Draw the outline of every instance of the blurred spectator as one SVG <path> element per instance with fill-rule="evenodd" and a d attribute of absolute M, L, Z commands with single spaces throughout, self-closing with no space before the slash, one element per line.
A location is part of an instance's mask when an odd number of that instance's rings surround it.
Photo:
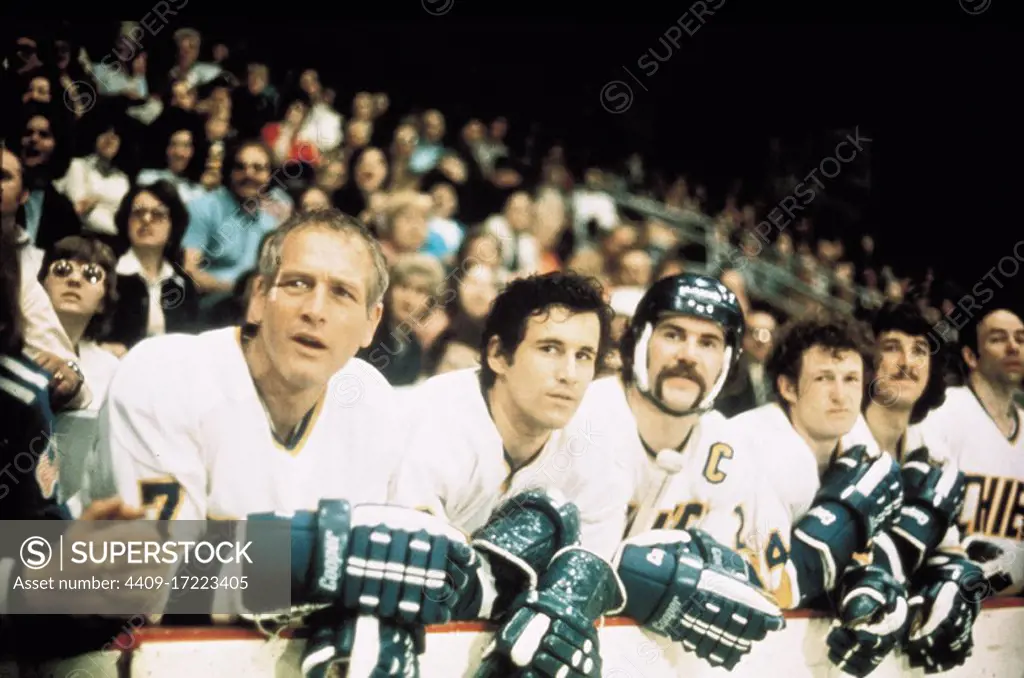
<path fill-rule="evenodd" d="M 181 201 L 186 204 L 207 192 L 205 188 L 193 178 L 198 174 L 196 170 L 198 164 L 193 130 L 182 128 L 171 132 L 166 144 L 165 153 L 165 166 L 161 169 L 143 169 L 137 174 L 136 182 L 140 185 L 150 185 L 160 180 L 168 181 L 176 190 Z"/>
<path fill-rule="evenodd" d="M 441 262 L 446 264 L 450 262 L 461 244 L 464 236 L 465 226 L 454 218 L 458 208 L 458 195 L 451 183 L 441 181 L 434 184 L 430 190 L 432 205 L 427 223 L 428 235 L 424 251 L 438 258 Z"/>
<path fill-rule="evenodd" d="M 260 142 L 249 141 L 243 143 L 230 155 L 231 163 L 226 172 L 229 184 L 194 200 L 188 205 L 189 223 L 183 241 L 185 252 L 184 268 L 201 294 L 200 305 L 203 310 L 229 296 L 242 275 L 256 266 L 259 245 L 264 235 L 276 227 L 280 221 L 262 208 L 261 192 L 271 179 L 272 163 L 270 151 Z"/>
<path fill-rule="evenodd" d="M 445 151 L 444 140 L 446 132 L 446 123 L 443 114 L 434 108 L 423 113 L 420 119 L 420 132 L 417 145 L 410 158 L 408 167 L 414 174 L 422 175 L 436 167 Z"/>
<path fill-rule="evenodd" d="M 281 165 L 290 162 L 302 162 L 316 167 L 320 162 L 320 150 L 316 129 L 311 123 L 311 105 L 307 94 L 301 93 L 288 103 L 282 120 L 267 124 L 261 132 L 262 140 L 273 150 L 275 163 Z"/>
<path fill-rule="evenodd" d="M 70 236 L 59 241 L 46 254 L 39 278 L 78 357 L 78 363 L 93 393 L 91 409 L 99 409 L 118 364 L 118 358 L 99 346 L 97 341 L 107 333 L 107 327 L 117 305 L 117 286 L 114 254 L 110 247 L 91 236 Z"/>
<path fill-rule="evenodd" d="M 420 376 L 423 357 L 423 348 L 416 336 L 414 329 L 420 322 L 441 288 L 444 278 L 443 268 L 435 258 L 424 254 L 407 254 L 398 258 L 390 270 L 391 281 L 386 294 L 382 319 L 370 345 L 359 352 L 358 356 L 374 365 L 394 387 L 414 384 Z"/>
<path fill-rule="evenodd" d="M 384 188 L 388 179 L 389 165 L 386 156 L 378 147 L 367 147 L 358 151 L 351 159 L 350 172 L 351 180 L 346 183 L 332 199 L 336 207 L 347 214 L 358 216 L 369 206 L 371 196 Z"/>
<path fill-rule="evenodd" d="M 378 236 L 381 242 L 382 250 L 392 266 L 403 255 L 419 252 L 424 249 L 427 242 L 428 232 L 427 218 L 433 206 L 432 198 L 426 194 L 408 191 L 390 195 L 387 199 L 384 207 Z"/>
<path fill-rule="evenodd" d="M 198 62 L 201 46 L 201 35 L 197 30 L 190 28 L 180 28 L 174 32 L 173 38 L 177 48 L 177 56 L 175 65 L 170 71 L 168 75 L 171 80 L 178 81 L 184 81 L 191 88 L 196 88 L 208 84 L 221 75 L 222 69 L 218 64 Z"/>
<path fill-rule="evenodd" d="M 534 273 L 539 269 L 540 261 L 539 245 L 533 233 L 536 214 L 534 201 L 528 192 L 519 190 L 510 194 L 506 200 L 502 212 L 491 216 L 485 223 L 485 227 L 501 241 L 505 268 L 517 275 L 526 275 Z"/>
<path fill-rule="evenodd" d="M 307 212 L 328 209 L 332 207 L 330 201 L 329 194 L 322 189 L 316 186 L 312 186 L 303 191 L 298 201 L 298 206 L 301 211 Z"/>
<path fill-rule="evenodd" d="M 715 403 L 715 409 L 729 417 L 762 405 L 773 400 L 774 389 L 765 370 L 766 361 L 774 345 L 774 339 L 778 326 L 778 320 L 764 305 L 755 305 L 746 317 L 746 327 L 743 339 L 743 352 L 736 367 Z"/>
<path fill-rule="evenodd" d="M 232 115 L 235 128 L 241 138 L 253 138 L 258 136 L 265 125 L 277 120 L 279 115 L 279 94 L 276 88 L 270 83 L 269 70 L 266 64 L 251 61 L 247 66 L 245 87 L 236 89 L 232 92 Z"/>
<path fill-rule="evenodd" d="M 125 196 L 115 216 L 120 238 L 118 250 L 123 252 L 116 264 L 118 302 L 106 341 L 115 346 L 107 347 L 116 354 L 122 354 L 144 338 L 168 333 L 189 332 L 195 328 L 198 314 L 198 294 L 194 284 L 181 267 L 181 244 L 189 219 L 188 213 L 170 182 L 158 181 L 148 186 L 136 186 Z"/>
<path fill-rule="evenodd" d="M 54 180 L 63 176 L 68 167 L 70 159 L 70 141 L 60 124 L 60 117 L 54 114 L 54 109 L 49 107 L 28 106 L 25 111 L 17 149 L 21 162 L 23 186 L 28 190 L 28 198 L 23 204 L 23 216 L 18 220 L 32 242 L 41 249 L 47 249 L 61 238 L 78 233 L 81 229 L 81 223 L 73 204 L 54 186 Z"/>
<path fill-rule="evenodd" d="M 113 215 L 130 186 L 130 179 L 121 166 L 124 148 L 123 140 L 125 125 L 123 120 L 104 109 L 95 112 L 90 120 L 92 132 L 86 139 L 93 138 L 90 152 L 87 156 L 72 159 L 66 175 L 53 184 L 71 200 L 85 230 L 104 236 L 113 236 L 117 233 Z"/>
<path fill-rule="evenodd" d="M 90 64 L 92 73 L 96 81 L 98 94 L 107 97 L 122 97 L 132 103 L 142 103 L 149 97 L 150 91 L 146 75 L 147 65 L 147 55 L 133 38 L 133 32 L 141 30 L 137 22 L 122 22 L 120 32 L 111 51 L 105 52 L 101 60 Z"/>
<path fill-rule="evenodd" d="M 8 150 L 0 138 L 0 241 L 4 248 L 0 254 L 16 261 L 16 265 L 6 262 L 0 275 L 19 275 L 18 283 L 8 283 L 18 295 L 18 314 L 9 316 L 18 322 L 17 336 L 26 355 L 49 372 L 49 387 L 51 401 L 56 408 L 80 409 L 89 405 L 92 395 L 78 368 L 71 340 L 63 328 L 45 291 L 37 278 L 44 255 L 43 251 L 33 245 L 25 230 L 18 224 L 19 207 L 25 203 L 29 195 L 23 184 L 22 166 L 18 158 Z"/>

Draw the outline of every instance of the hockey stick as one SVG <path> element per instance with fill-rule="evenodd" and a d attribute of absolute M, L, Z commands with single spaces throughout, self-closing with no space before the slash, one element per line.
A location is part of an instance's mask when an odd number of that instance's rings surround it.
<path fill-rule="evenodd" d="M 680 451 L 666 448 L 660 451 L 656 458 L 656 464 L 663 474 L 658 492 L 651 501 L 644 501 L 638 509 L 636 516 L 629 527 L 626 538 L 651 530 L 657 514 L 659 505 L 666 494 L 673 479 L 683 469 L 683 456 Z"/>

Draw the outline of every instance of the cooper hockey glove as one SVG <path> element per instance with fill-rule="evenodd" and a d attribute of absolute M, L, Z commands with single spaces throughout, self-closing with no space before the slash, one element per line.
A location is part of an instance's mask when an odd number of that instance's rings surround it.
<path fill-rule="evenodd" d="M 475 674 L 476 678 L 505 678 L 511 676 L 543 676 L 547 678 L 587 678 L 601 676 L 601 661 L 599 641 L 595 623 L 600 617 L 620 611 L 625 601 L 621 583 L 609 563 L 594 554 L 579 547 L 571 547 L 557 554 L 540 579 L 536 590 L 528 591 L 513 602 L 508 620 L 501 627 L 487 650 L 481 667 Z"/>
<path fill-rule="evenodd" d="M 333 607 L 413 625 L 445 623 L 450 620 L 471 575 L 479 566 L 479 560 L 463 534 L 442 520 L 420 511 L 394 506 L 366 504 L 353 507 L 344 500 L 321 500 L 317 512 L 298 512 L 292 517 L 263 514 L 249 515 L 250 521 L 278 521 L 277 527 L 291 532 L 292 614 L 303 615 L 323 607 Z M 251 613 L 272 612 L 260 607 L 259 588 L 275 584 L 261 581 L 272 570 L 263 564 L 281 559 L 280 553 L 257 553 L 249 559 L 258 565 L 246 566 L 251 581 L 243 602 Z"/>
<path fill-rule="evenodd" d="M 903 570 L 909 577 L 920 567 L 928 554 L 934 552 L 958 517 L 964 501 L 966 487 L 963 473 L 951 462 L 941 463 L 931 458 L 927 448 L 919 448 L 908 455 L 902 467 L 901 473 L 904 496 L 904 502 L 891 533 L 901 558 Z"/>
<path fill-rule="evenodd" d="M 914 592 L 909 601 L 911 621 L 908 637 L 904 649 L 911 667 L 922 668 L 929 674 L 944 672 L 964 664 L 973 651 L 973 625 L 981 609 L 981 603 L 988 586 L 981 568 L 965 558 L 937 555 L 929 559 L 914 579 Z"/>
<path fill-rule="evenodd" d="M 845 572 L 839 584 L 839 600 L 837 617 L 827 638 L 830 661 L 844 672 L 859 678 L 869 675 L 901 641 L 908 621 L 908 604 L 904 587 L 882 568 L 873 565 L 852 567 Z"/>
<path fill-rule="evenodd" d="M 653 632 L 669 637 L 713 666 L 723 666 L 729 671 L 751 650 L 753 644 L 764 639 L 768 633 L 784 629 L 785 622 L 782 612 L 758 584 L 752 570 L 739 554 L 715 541 L 703 531 L 654 530 L 625 541 L 614 558 L 618 573 L 626 589 L 627 603 L 623 613 Z"/>

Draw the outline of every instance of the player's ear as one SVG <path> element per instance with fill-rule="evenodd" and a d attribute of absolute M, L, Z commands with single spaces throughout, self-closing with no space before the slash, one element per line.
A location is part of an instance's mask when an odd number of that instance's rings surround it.
<path fill-rule="evenodd" d="M 246 321 L 251 323 L 258 324 L 262 323 L 264 311 L 268 294 L 270 282 L 268 278 L 262 275 L 257 275 L 253 281 L 251 294 L 246 315 Z"/>
<path fill-rule="evenodd" d="M 487 353 L 486 357 L 487 363 L 491 370 L 497 375 L 502 375 L 507 371 L 509 363 L 504 351 L 499 337 L 496 335 L 490 338 L 487 345 Z"/>
<path fill-rule="evenodd" d="M 977 357 L 969 346 L 964 346 L 961 350 L 962 359 L 969 369 L 973 370 L 977 368 Z"/>
<path fill-rule="evenodd" d="M 777 382 L 779 392 L 784 400 L 790 405 L 795 404 L 797 397 L 797 390 L 795 382 L 786 375 L 779 375 Z"/>
<path fill-rule="evenodd" d="M 368 312 L 368 325 L 361 344 L 361 348 L 367 348 L 372 342 L 382 317 L 383 309 L 383 302 L 379 302 L 372 307 Z"/>

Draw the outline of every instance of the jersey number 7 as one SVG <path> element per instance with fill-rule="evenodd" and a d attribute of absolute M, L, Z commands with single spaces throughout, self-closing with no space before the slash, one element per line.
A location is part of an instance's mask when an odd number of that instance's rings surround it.
<path fill-rule="evenodd" d="M 139 480 L 140 494 L 140 503 L 145 508 L 154 508 L 158 514 L 157 519 L 162 521 L 173 520 L 182 500 L 180 483 L 170 478 Z"/>

